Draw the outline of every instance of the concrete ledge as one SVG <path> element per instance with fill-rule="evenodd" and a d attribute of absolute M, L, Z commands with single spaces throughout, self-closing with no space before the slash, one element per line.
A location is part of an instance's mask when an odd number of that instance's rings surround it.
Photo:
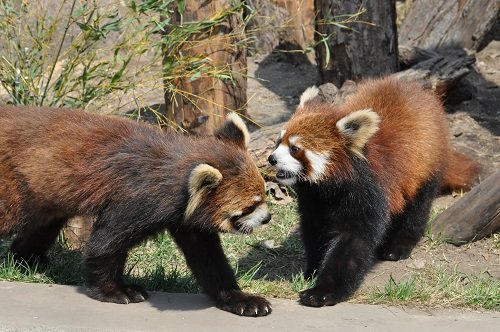
<path fill-rule="evenodd" d="M 498 331 L 500 324 L 500 312 L 481 313 L 459 310 L 432 310 L 426 311 L 393 307 L 342 303 L 333 307 L 317 308 L 309 308 L 287 300 L 272 300 L 273 312 L 270 316 L 258 318 L 241 317 L 216 309 L 205 295 L 200 295 L 151 292 L 148 301 L 142 303 L 125 305 L 104 303 L 88 298 L 81 287 L 11 282 L 0 282 L 0 331 L 226 331 L 230 329 L 240 332 L 255 331 L 402 331 L 454 331 Z"/>

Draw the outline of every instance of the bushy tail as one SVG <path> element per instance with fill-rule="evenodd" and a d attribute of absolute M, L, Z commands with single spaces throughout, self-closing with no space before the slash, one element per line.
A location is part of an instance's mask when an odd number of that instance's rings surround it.
<path fill-rule="evenodd" d="M 460 189 L 470 190 L 474 184 L 478 182 L 479 178 L 478 177 L 480 169 L 480 164 L 477 162 L 472 160 L 468 157 L 456 151 L 450 150 L 448 157 L 448 165 L 443 177 L 443 182 L 441 188 L 442 192 L 449 192 Z"/>

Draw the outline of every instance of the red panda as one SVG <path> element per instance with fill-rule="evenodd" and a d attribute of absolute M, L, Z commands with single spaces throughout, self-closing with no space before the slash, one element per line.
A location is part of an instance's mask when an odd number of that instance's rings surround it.
<path fill-rule="evenodd" d="M 96 217 L 90 236 L 82 251 L 89 297 L 102 301 L 124 303 L 145 301 L 147 294 L 141 286 L 125 284 L 123 278 L 124 266 L 129 249 L 149 236 L 167 229 L 184 254 L 188 265 L 205 292 L 221 309 L 245 316 L 264 316 L 271 312 L 270 303 L 262 297 L 241 292 L 221 247 L 218 232 L 250 233 L 256 227 L 269 222 L 270 218 L 266 202 L 264 181 L 247 150 L 249 135 L 245 123 L 235 114 L 231 113 L 222 128 L 212 137 L 189 137 L 165 133 L 153 127 L 123 119 L 101 116 L 76 110 L 4 106 L 0 107 L 0 236 L 16 235 L 10 247 L 15 256 L 29 261 L 43 259 L 46 252 L 68 219 L 77 215 L 91 215 Z"/>
<path fill-rule="evenodd" d="M 466 157 L 451 149 L 444 109 L 438 98 L 418 85 L 389 78 L 369 80 L 361 84 L 356 92 L 342 106 L 334 106 L 320 100 L 317 87 L 310 88 L 302 95 L 299 107 L 280 133 L 275 150 L 267 159 L 275 167 L 277 180 L 283 184 L 296 186 L 302 238 L 307 258 L 307 278 L 317 272 L 316 286 L 300 293 L 301 303 L 311 306 L 332 305 L 347 299 L 355 292 L 377 257 L 388 260 L 397 260 L 407 258 L 423 234 L 429 216 L 432 200 L 441 188 L 470 187 L 477 173 L 477 164 Z"/>

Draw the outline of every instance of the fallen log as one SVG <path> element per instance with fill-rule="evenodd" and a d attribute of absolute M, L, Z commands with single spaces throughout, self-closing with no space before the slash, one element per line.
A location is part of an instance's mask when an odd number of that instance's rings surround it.
<path fill-rule="evenodd" d="M 406 44 L 427 49 L 440 49 L 452 47 L 459 48 L 467 48 L 473 50 L 478 50 L 483 44 L 485 38 L 497 19 L 500 11 L 500 2 L 497 0 L 464 0 L 460 1 L 438 0 L 422 0 L 418 1 L 414 1 L 411 7 L 399 30 L 399 43 Z"/>
<path fill-rule="evenodd" d="M 432 225 L 432 233 L 441 237 L 448 242 L 458 245 L 478 240 L 494 233 L 500 229 L 500 169 L 487 178 L 454 204 L 439 215 Z"/>
<path fill-rule="evenodd" d="M 419 62 L 407 70 L 395 73 L 391 75 L 403 80 L 419 82 L 425 88 L 430 89 L 443 96 L 451 88 L 456 85 L 459 80 L 470 72 L 469 67 L 475 62 L 475 58 L 457 50 L 456 53 L 451 53 L 443 55 L 435 53 L 433 56 L 426 60 Z"/>

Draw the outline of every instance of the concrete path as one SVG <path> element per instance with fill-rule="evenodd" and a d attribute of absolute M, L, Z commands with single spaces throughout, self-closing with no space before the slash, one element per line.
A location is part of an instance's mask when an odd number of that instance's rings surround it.
<path fill-rule="evenodd" d="M 203 295 L 176 294 L 153 292 L 147 302 L 136 304 L 122 305 L 98 302 L 87 297 L 81 287 L 10 282 L 0 282 L 0 331 L 201 331 L 236 331 L 240 332 L 289 331 L 411 331 L 451 331 L 455 332 L 468 331 L 500 331 L 500 312 L 481 313 L 458 310 L 431 310 L 427 311 L 370 305 L 344 304 L 322 308 L 310 308 L 302 306 L 293 301 L 281 300 L 273 300 L 273 312 L 270 316 L 258 318 L 241 317 L 219 310 Z"/>

